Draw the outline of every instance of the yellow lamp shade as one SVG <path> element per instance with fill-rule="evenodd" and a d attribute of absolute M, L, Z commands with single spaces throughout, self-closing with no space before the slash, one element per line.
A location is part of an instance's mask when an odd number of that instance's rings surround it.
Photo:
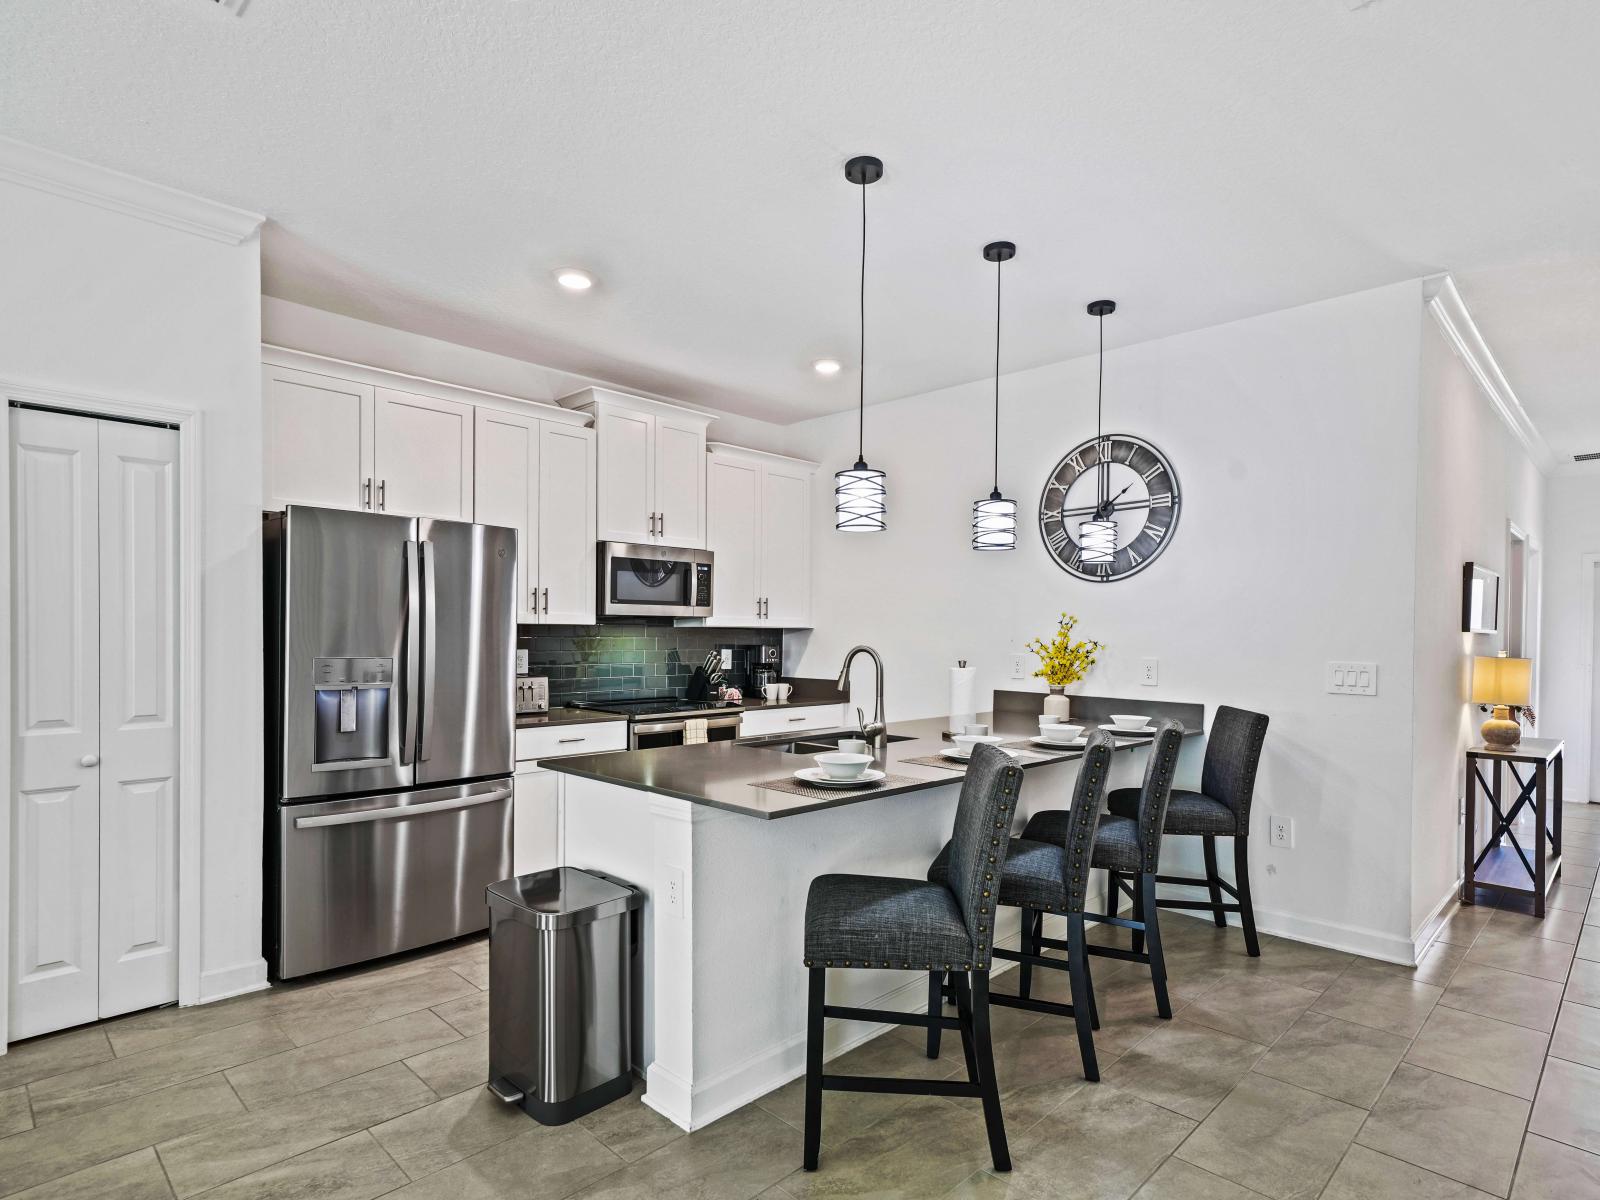
<path fill-rule="evenodd" d="M 1531 660 L 1523 658 L 1495 657 L 1474 657 L 1472 687 L 1472 702 L 1477 704 L 1524 706 L 1530 702 L 1531 678 Z"/>

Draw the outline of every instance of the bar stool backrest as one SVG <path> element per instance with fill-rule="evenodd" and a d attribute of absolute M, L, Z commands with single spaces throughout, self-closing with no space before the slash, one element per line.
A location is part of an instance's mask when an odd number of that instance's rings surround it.
<path fill-rule="evenodd" d="M 1144 873 L 1155 874 L 1158 864 L 1162 831 L 1172 790 L 1176 760 L 1181 744 L 1183 728 L 1176 720 L 1164 719 L 1158 723 L 1139 796 L 1137 821 Z"/>
<path fill-rule="evenodd" d="M 1269 719 L 1266 715 L 1221 705 L 1216 711 L 1208 738 L 1202 770 L 1201 790 L 1204 795 L 1225 804 L 1234 812 L 1241 830 L 1248 831 L 1250 811 L 1255 781 Z"/>
<path fill-rule="evenodd" d="M 1072 796 L 1065 838 L 1062 881 L 1067 914 L 1085 911 L 1087 889 L 1094 844 L 1105 795 L 1115 741 L 1108 732 L 1097 730 L 1090 735 L 1082 758 Z"/>
<path fill-rule="evenodd" d="M 992 745 L 980 744 L 974 748 L 964 777 L 953 830 L 947 885 L 954 894 L 976 951 L 975 969 L 987 970 L 992 957 L 992 936 L 1001 869 L 1007 852 L 1023 774 L 1010 755 Z"/>

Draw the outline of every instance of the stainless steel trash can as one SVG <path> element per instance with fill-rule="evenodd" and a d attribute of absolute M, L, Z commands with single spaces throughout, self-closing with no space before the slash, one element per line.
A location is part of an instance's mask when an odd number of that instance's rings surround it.
<path fill-rule="evenodd" d="M 546 1125 L 567 1123 L 630 1092 L 633 980 L 642 894 L 636 887 L 595 872 L 563 867 L 498 881 L 486 887 L 490 916 L 489 1088 Z"/>

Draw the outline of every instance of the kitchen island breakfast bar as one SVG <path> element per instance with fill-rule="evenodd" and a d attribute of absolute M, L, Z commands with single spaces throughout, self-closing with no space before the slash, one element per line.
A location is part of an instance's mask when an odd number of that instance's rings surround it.
<path fill-rule="evenodd" d="M 806 984 L 802 950 L 805 901 L 812 878 L 829 872 L 863 873 L 920 878 L 951 832 L 962 776 L 961 766 L 923 763 L 946 747 L 941 719 L 892 724 L 891 741 L 878 763 L 890 777 L 873 792 L 805 796 L 761 786 L 811 764 L 808 753 L 788 753 L 784 744 L 723 743 L 571 757 L 546 763 L 561 776 L 561 862 L 598 870 L 641 886 L 648 896 L 642 913 L 639 991 L 643 1016 L 634 1041 L 635 1065 L 645 1071 L 647 1104 L 686 1130 L 698 1129 L 804 1072 Z M 887 970 L 839 971 L 828 987 L 839 1004 L 911 1012 L 926 1003 L 927 981 L 922 973 Z M 1067 806 L 1079 751 L 1039 751 L 1030 744 L 1018 757 L 1026 772 L 1018 815 Z M 882 1032 L 886 1026 L 834 1021 L 826 1033 L 829 1057 Z M 1119 739 L 1117 776 L 1136 784 L 1144 766 L 1143 738 Z M 1033 716 L 1001 713 L 994 730 L 1017 740 L 1038 731 Z M 1016 913 L 1003 909 L 996 944 L 1016 945 Z M 1199 733 L 1197 716 L 1184 721 L 1191 736 Z"/>

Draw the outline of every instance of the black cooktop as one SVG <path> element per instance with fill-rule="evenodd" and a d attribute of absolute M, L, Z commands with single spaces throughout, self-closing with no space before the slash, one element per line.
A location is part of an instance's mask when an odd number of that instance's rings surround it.
<path fill-rule="evenodd" d="M 739 706 L 719 701 L 691 701 L 669 696 L 615 701 L 586 703 L 586 708 L 633 717 L 675 714 L 688 714 Z"/>

